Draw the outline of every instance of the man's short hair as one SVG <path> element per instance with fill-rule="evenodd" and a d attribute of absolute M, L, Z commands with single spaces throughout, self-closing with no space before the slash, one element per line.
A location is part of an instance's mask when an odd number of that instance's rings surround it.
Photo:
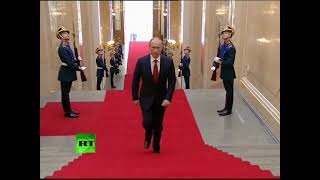
<path fill-rule="evenodd" d="M 149 46 L 150 48 L 151 43 L 154 39 L 158 39 L 162 42 L 161 38 L 160 38 L 156 36 L 152 38 L 149 42 Z M 162 44 L 162 43 L 161 42 L 161 44 Z"/>

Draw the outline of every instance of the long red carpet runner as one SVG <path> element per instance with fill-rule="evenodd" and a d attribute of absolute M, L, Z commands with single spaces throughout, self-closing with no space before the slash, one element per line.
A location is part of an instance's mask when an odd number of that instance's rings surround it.
<path fill-rule="evenodd" d="M 62 109 L 60 103 L 49 103 L 42 109 L 40 115 L 41 117 L 40 136 L 67 135 L 74 135 L 77 133 L 96 133 L 96 153 L 92 154 L 84 154 L 77 159 L 63 167 L 52 175 L 45 178 L 275 178 L 270 171 L 265 171 L 254 165 L 205 144 L 202 138 L 194 117 L 185 95 L 182 90 L 176 90 L 174 95 L 172 104 L 167 110 L 165 115 L 164 124 L 163 137 L 161 141 L 161 154 L 154 154 L 151 147 L 148 151 L 143 148 L 144 135 L 144 131 L 142 127 L 142 118 L 140 110 L 138 106 L 133 105 L 131 98 L 131 83 L 133 70 L 138 57 L 148 54 L 148 42 L 131 42 L 129 52 L 127 74 L 125 80 L 125 89 L 121 91 L 108 91 L 104 102 L 78 103 L 72 103 L 73 107 L 81 112 L 81 117 L 75 120 L 65 119 L 61 113 Z"/>

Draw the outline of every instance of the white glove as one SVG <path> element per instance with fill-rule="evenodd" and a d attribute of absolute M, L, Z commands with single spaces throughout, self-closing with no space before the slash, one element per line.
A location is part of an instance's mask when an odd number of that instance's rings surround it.
<path fill-rule="evenodd" d="M 183 64 L 181 63 L 178 65 L 183 66 Z"/>
<path fill-rule="evenodd" d="M 178 73 L 179 72 L 182 70 L 178 69 Z"/>
<path fill-rule="evenodd" d="M 214 59 L 212 59 L 216 62 L 219 62 L 220 58 L 218 57 L 214 57 Z"/>
<path fill-rule="evenodd" d="M 78 60 L 81 61 L 82 60 L 81 56 L 78 56 Z"/>
<path fill-rule="evenodd" d="M 213 71 L 216 69 L 215 66 L 212 66 L 211 69 Z"/>
<path fill-rule="evenodd" d="M 82 70 L 85 70 L 86 68 L 87 67 L 83 66 L 79 68 Z"/>

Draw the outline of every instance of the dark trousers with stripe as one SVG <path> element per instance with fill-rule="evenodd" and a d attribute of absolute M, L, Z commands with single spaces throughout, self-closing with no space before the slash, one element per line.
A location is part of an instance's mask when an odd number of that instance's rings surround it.
<path fill-rule="evenodd" d="M 232 112 L 233 103 L 234 95 L 233 88 L 234 84 L 234 80 L 223 80 L 224 87 L 226 92 L 225 106 L 224 110 L 225 108 L 228 112 Z"/>
<path fill-rule="evenodd" d="M 72 81 L 68 82 L 62 82 L 61 80 L 61 100 L 63 109 L 65 113 L 70 113 L 72 111 L 71 108 L 69 95 L 72 85 Z"/>
<path fill-rule="evenodd" d="M 97 90 L 101 90 L 101 84 L 103 77 L 97 77 L 97 83 L 96 88 Z"/>

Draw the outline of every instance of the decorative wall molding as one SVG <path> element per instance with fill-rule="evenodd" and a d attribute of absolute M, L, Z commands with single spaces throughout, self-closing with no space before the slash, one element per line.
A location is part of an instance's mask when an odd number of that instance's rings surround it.
<path fill-rule="evenodd" d="M 245 77 L 242 77 L 240 81 L 249 91 L 261 104 L 270 114 L 276 121 L 280 126 L 280 112 L 270 103 L 256 87 Z"/>

